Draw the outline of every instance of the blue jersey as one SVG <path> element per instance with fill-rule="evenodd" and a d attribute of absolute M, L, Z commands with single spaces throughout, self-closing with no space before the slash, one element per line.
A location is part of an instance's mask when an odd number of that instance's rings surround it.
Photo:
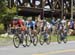
<path fill-rule="evenodd" d="M 54 25 L 56 24 L 56 21 L 55 20 L 51 20 L 51 24 Z"/>
<path fill-rule="evenodd" d="M 27 27 L 34 27 L 35 25 L 35 21 L 32 21 L 27 23 Z"/>

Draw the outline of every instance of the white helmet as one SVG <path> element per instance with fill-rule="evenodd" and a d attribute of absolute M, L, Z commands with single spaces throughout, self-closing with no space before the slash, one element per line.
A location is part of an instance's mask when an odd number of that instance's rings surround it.
<path fill-rule="evenodd" d="M 61 21 L 59 20 L 61 19 L 57 19 L 57 22 Z"/>
<path fill-rule="evenodd" d="M 12 18 L 15 19 L 19 19 L 16 17 Z"/>
<path fill-rule="evenodd" d="M 32 17 L 29 17 L 28 20 L 32 20 Z"/>

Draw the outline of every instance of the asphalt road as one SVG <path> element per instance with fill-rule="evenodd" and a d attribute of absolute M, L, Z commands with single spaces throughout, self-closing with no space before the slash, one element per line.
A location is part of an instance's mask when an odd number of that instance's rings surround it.
<path fill-rule="evenodd" d="M 43 46 L 42 46 L 38 44 L 36 47 L 32 45 L 29 47 L 25 47 L 25 48 L 21 46 L 18 48 L 16 48 L 13 46 L 0 47 L 0 55 L 75 55 L 75 41 L 72 41 L 65 44 L 63 42 L 62 44 L 58 44 L 57 42 L 52 43 L 49 45 L 44 44 Z"/>

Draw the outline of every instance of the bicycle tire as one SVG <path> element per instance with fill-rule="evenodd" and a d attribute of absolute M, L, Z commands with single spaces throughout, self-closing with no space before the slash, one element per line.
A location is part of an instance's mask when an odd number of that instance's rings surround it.
<path fill-rule="evenodd" d="M 38 36 L 36 36 L 38 35 L 34 36 L 33 41 L 33 45 L 36 46 L 38 42 Z"/>
<path fill-rule="evenodd" d="M 58 44 L 61 44 L 61 38 L 60 34 L 57 34 L 57 40 Z"/>
<path fill-rule="evenodd" d="M 46 44 L 49 45 L 51 41 L 51 36 L 49 35 L 46 41 Z"/>
<path fill-rule="evenodd" d="M 25 46 L 26 48 L 26 36 L 24 34 L 23 44 L 22 42 L 24 48 Z"/>
<path fill-rule="evenodd" d="M 28 35 L 26 37 L 26 45 L 28 48 L 31 44 L 31 37 L 32 36 Z"/>
<path fill-rule="evenodd" d="M 15 48 L 19 48 L 20 42 L 20 40 L 18 36 L 16 35 L 14 35 L 13 38 L 13 43 Z M 17 40 L 15 42 L 16 37 L 18 40 L 18 44 L 16 44 Z"/>
<path fill-rule="evenodd" d="M 67 35 L 63 41 L 65 43 L 67 43 L 68 39 L 67 40 Z"/>
<path fill-rule="evenodd" d="M 44 36 L 42 35 L 40 35 L 39 41 L 41 46 L 42 45 L 44 44 Z"/>

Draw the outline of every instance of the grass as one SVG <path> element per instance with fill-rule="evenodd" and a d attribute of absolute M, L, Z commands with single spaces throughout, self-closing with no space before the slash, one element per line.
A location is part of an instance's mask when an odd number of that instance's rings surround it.
<path fill-rule="evenodd" d="M 12 44 L 12 39 L 8 37 L 0 37 L 0 46 L 7 46 Z"/>
<path fill-rule="evenodd" d="M 6 46 L 13 45 L 12 38 L 8 37 L 0 37 L 0 46 Z M 75 36 L 69 36 L 67 37 L 68 41 L 75 41 Z M 51 38 L 51 42 L 57 42 L 57 36 L 52 36 Z"/>
<path fill-rule="evenodd" d="M 75 36 L 68 36 L 68 41 L 75 41 Z"/>
<path fill-rule="evenodd" d="M 75 41 L 75 36 L 67 36 L 68 41 Z M 57 36 L 52 36 L 51 39 L 52 42 L 56 42 L 57 40 Z"/>

